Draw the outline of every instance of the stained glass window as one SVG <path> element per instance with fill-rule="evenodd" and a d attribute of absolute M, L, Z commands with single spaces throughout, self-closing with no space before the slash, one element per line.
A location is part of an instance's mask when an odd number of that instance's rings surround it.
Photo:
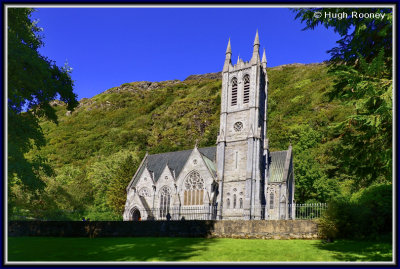
<path fill-rule="evenodd" d="M 184 189 L 185 187 L 184 196 L 184 205 L 203 205 L 204 189 L 204 181 L 201 177 L 199 173 L 196 171 L 191 171 L 188 175 L 184 182 Z"/>
<path fill-rule="evenodd" d="M 160 191 L 160 217 L 164 219 L 169 211 L 170 205 L 171 191 L 169 187 L 167 186 L 163 186 Z"/>

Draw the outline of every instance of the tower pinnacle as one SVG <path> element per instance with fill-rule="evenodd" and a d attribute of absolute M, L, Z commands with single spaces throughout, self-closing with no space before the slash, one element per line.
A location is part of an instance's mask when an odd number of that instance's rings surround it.
<path fill-rule="evenodd" d="M 263 50 L 262 63 L 267 63 L 267 61 L 265 51 L 265 47 Z"/>
<path fill-rule="evenodd" d="M 226 54 L 230 53 L 231 54 L 232 53 L 231 50 L 230 38 L 229 37 L 228 46 L 227 44 Z"/>
<path fill-rule="evenodd" d="M 263 67 L 266 68 L 267 66 L 267 60 L 265 51 L 265 47 L 263 50 L 262 62 L 261 60 L 261 62 Z"/>
<path fill-rule="evenodd" d="M 231 64 L 231 57 L 232 53 L 231 50 L 230 37 L 229 39 L 226 51 L 226 55 L 224 64 L 223 71 L 224 72 L 228 71 L 229 67 Z"/>
<path fill-rule="evenodd" d="M 254 43 L 254 47 L 256 45 L 260 45 L 258 31 L 258 29 L 257 29 L 255 38 Z"/>
<path fill-rule="evenodd" d="M 258 30 L 257 30 L 254 42 L 253 49 L 253 53 L 252 58 L 251 60 L 252 64 L 259 63 L 260 61 L 259 50 L 260 44 L 259 39 Z"/>

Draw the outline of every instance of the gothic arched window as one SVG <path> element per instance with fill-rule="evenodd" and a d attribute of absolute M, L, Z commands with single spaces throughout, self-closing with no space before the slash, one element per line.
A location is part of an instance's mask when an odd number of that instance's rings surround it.
<path fill-rule="evenodd" d="M 227 206 L 228 210 L 230 207 L 230 200 L 228 197 L 226 201 Z"/>
<path fill-rule="evenodd" d="M 249 101 L 250 82 L 250 77 L 249 75 L 245 75 L 243 78 L 244 84 L 243 101 L 243 103 L 248 103 Z"/>
<path fill-rule="evenodd" d="M 139 196 L 146 197 L 150 197 L 151 195 L 149 189 L 146 187 L 144 187 L 140 189 L 138 193 Z"/>
<path fill-rule="evenodd" d="M 186 178 L 184 182 L 184 205 L 202 205 L 203 203 L 204 189 L 204 181 L 201 177 L 199 173 L 196 171 L 191 171 Z"/>
<path fill-rule="evenodd" d="M 231 106 L 237 105 L 237 87 L 238 83 L 237 82 L 237 78 L 233 78 L 231 82 L 232 86 L 232 93 Z"/>
<path fill-rule="evenodd" d="M 233 197 L 233 208 L 236 208 L 236 194 L 234 194 Z"/>
<path fill-rule="evenodd" d="M 160 191 L 160 217 L 163 218 L 166 216 L 169 211 L 170 204 L 171 192 L 170 188 L 166 186 L 163 186 Z"/>
<path fill-rule="evenodd" d="M 272 193 L 270 193 L 270 209 L 274 209 L 274 194 Z"/>
<path fill-rule="evenodd" d="M 243 206 L 243 200 L 241 197 L 239 200 L 239 208 L 241 208 L 242 210 Z"/>

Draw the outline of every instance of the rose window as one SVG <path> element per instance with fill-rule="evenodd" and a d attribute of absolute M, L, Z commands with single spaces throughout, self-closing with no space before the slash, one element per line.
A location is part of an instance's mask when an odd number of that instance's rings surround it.
<path fill-rule="evenodd" d="M 241 131 L 243 127 L 243 123 L 241 122 L 236 122 L 233 127 L 236 132 L 237 132 Z"/>
<path fill-rule="evenodd" d="M 150 193 L 148 189 L 149 188 L 143 187 L 144 188 L 140 189 L 138 194 L 140 195 L 138 196 L 146 197 L 150 197 Z"/>

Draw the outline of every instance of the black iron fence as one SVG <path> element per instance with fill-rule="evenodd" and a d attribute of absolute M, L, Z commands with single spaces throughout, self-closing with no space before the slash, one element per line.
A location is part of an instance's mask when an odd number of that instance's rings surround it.
<path fill-rule="evenodd" d="M 216 220 L 218 213 L 216 206 L 183 206 L 179 207 L 159 208 L 141 208 L 135 207 L 134 211 L 130 215 L 129 220 Z"/>
<path fill-rule="evenodd" d="M 206 220 L 241 219 L 264 219 L 268 220 L 291 219 L 312 219 L 319 218 L 326 209 L 328 204 L 324 203 L 314 203 L 312 204 L 296 204 L 290 205 L 282 204 L 271 208 L 267 206 L 256 206 L 251 209 L 235 208 L 225 208 L 214 206 L 186 206 L 163 208 L 134 208 L 135 213 L 132 211 L 127 220 Z"/>
<path fill-rule="evenodd" d="M 125 216 L 125 220 L 139 221 L 154 220 L 206 220 L 241 219 L 247 220 L 252 219 L 276 220 L 281 219 L 312 219 L 319 218 L 327 208 L 327 203 L 314 203 L 312 204 L 298 204 L 288 205 L 284 204 L 271 208 L 268 206 L 258 206 L 251 209 L 237 208 L 225 208 L 214 206 L 181 206 L 157 208 L 145 208 L 135 207 Z M 60 210 L 48 212 L 31 212 L 27 211 L 23 212 L 19 211 L 14 214 L 9 214 L 8 220 L 39 220 L 43 221 L 62 220 L 89 221 L 104 220 L 118 221 L 123 220 L 122 215 L 117 215 L 109 211 L 89 212 Z"/>

